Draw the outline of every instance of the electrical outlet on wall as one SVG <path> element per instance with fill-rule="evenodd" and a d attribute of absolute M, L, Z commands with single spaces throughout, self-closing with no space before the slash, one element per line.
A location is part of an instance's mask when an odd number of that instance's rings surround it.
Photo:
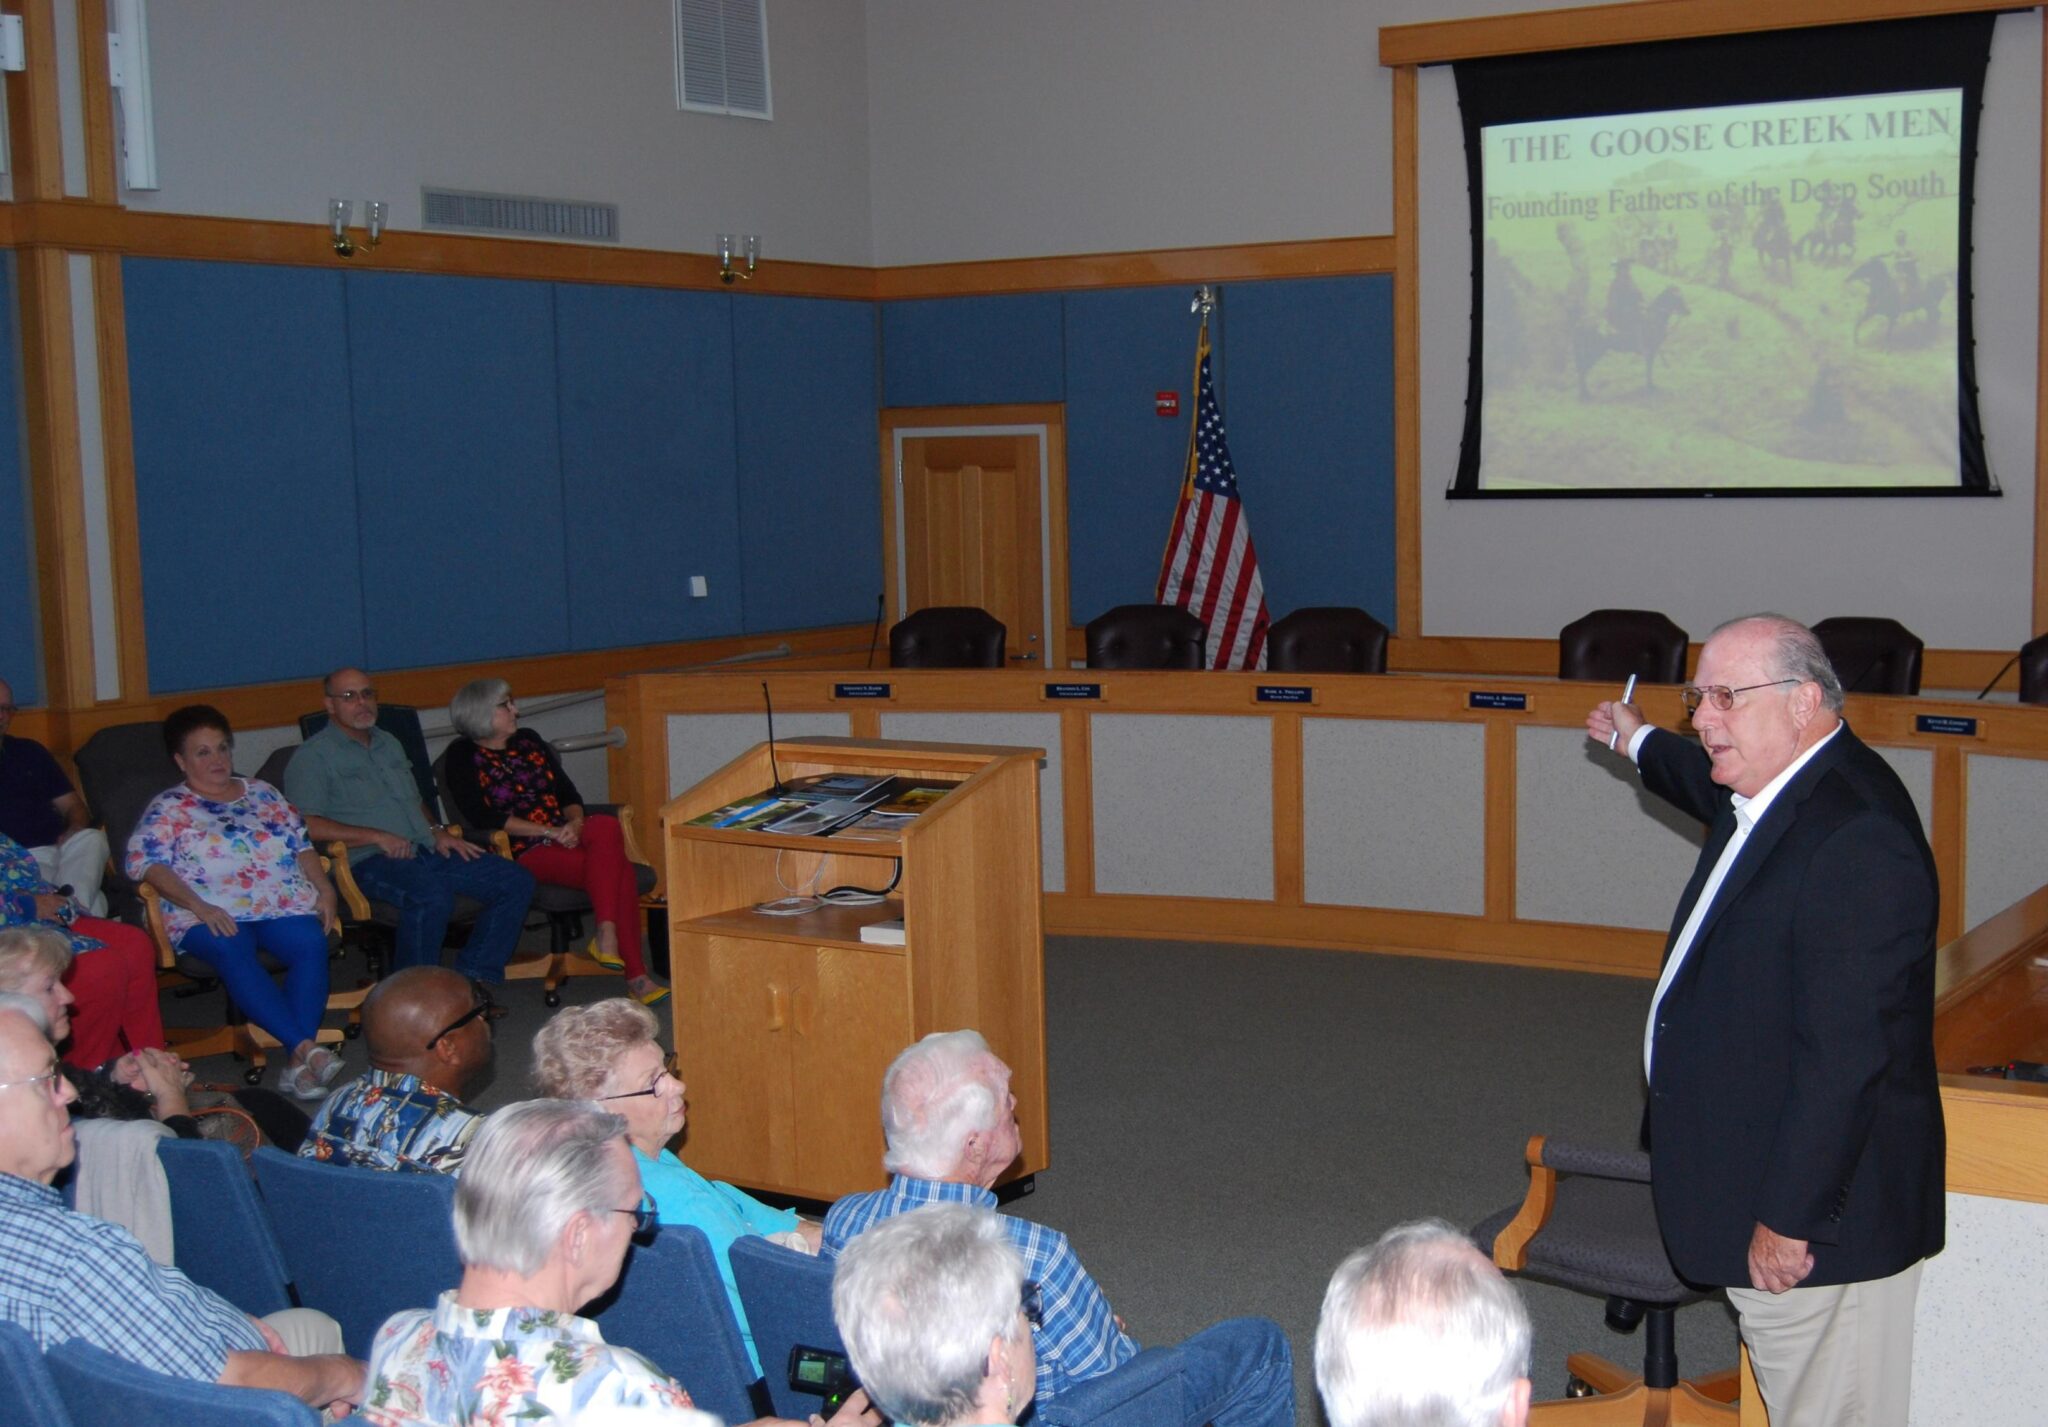
<path fill-rule="evenodd" d="M 708 596 L 708 584 L 706 578 L 702 575 L 692 575 L 689 579 L 689 590 L 691 598 L 704 598 Z"/>

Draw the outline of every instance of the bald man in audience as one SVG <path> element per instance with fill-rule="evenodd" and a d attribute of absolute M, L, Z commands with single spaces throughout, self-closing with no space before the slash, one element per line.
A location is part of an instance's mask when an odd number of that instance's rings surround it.
<path fill-rule="evenodd" d="M 1527 1374 L 1531 1340 L 1530 1319 L 1515 1289 L 1466 1236 L 1442 1220 L 1422 1220 L 1395 1226 L 1370 1247 L 1356 1251 L 1337 1269 L 1326 1292 L 1315 1341 L 1316 1378 L 1331 1427 L 1523 1427 L 1529 1420 L 1531 1384 Z"/>
<path fill-rule="evenodd" d="M 363 1004 L 363 1026 L 371 1069 L 337 1090 L 322 1106 L 299 1153 L 305 1157 L 385 1171 L 457 1173 L 482 1117 L 464 1107 L 460 1097 L 490 1064 L 493 1052 L 492 1022 L 500 1013 L 482 983 L 473 983 L 450 969 L 414 966 L 394 973 L 375 986 Z"/>
<path fill-rule="evenodd" d="M 902 1052 L 885 1073 L 881 1094 L 888 1187 L 841 1198 L 826 1215 L 822 1255 L 835 1258 L 865 1229 L 897 1214 L 932 1204 L 961 1203 L 994 1209 L 993 1186 L 1021 1152 L 1021 1135 L 1009 1086 L 1011 1072 L 975 1030 L 931 1034 Z M 1060 1397 L 1069 1387 L 1120 1368 L 1140 1351 L 1062 1233 L 1006 1214 L 1000 1220 L 1023 1260 L 1038 1301 L 1032 1338 L 1036 1360 L 1035 1420 L 1050 1427 L 1069 1421 Z M 1276 1323 L 1249 1316 L 1218 1323 L 1185 1341 L 1180 1386 L 1187 1423 L 1232 1427 L 1293 1427 L 1294 1405 L 1292 1351 Z"/>
<path fill-rule="evenodd" d="M 324 1314 L 296 1308 L 257 1321 L 174 1269 L 157 1264 L 128 1230 L 66 1208 L 52 1181 L 75 1158 L 76 1142 L 67 1107 L 77 1094 L 59 1072 L 56 1052 L 38 1023 L 42 1007 L 30 998 L 0 995 L 0 1265 L 0 1320 L 23 1327 L 43 1348 L 80 1339 L 141 1367 L 186 1380 L 282 1390 L 319 1409 L 362 1400 L 365 1365 L 342 1354 L 340 1328 Z"/>
<path fill-rule="evenodd" d="M 86 804 L 48 750 L 35 740 L 12 735 L 9 731 L 17 707 L 12 686 L 0 679 L 0 831 L 28 850 L 35 858 L 47 883 L 64 888 L 94 917 L 105 917 L 108 910 L 101 883 L 110 855 L 105 833 L 92 825 Z"/>

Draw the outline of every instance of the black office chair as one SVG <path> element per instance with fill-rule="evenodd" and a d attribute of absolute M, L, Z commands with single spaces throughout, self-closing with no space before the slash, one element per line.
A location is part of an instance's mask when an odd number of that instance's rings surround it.
<path fill-rule="evenodd" d="M 1645 683 L 1681 684 L 1685 682 L 1688 633 L 1660 612 L 1631 609 L 1597 609 L 1563 627 L 1559 635 L 1559 679 L 1598 682 L 1623 682 L 1632 674 Z"/>
<path fill-rule="evenodd" d="M 1658 1230 L 1650 1187 L 1650 1156 L 1535 1136 L 1525 1146 L 1531 1185 L 1522 1203 L 1504 1208 L 1471 1230 L 1472 1240 L 1504 1270 L 1606 1298 L 1606 1323 L 1621 1334 L 1645 1326 L 1643 1373 L 1634 1374 L 1601 1356 L 1579 1352 L 1566 1358 L 1573 1402 L 1546 1404 L 1546 1421 L 1570 1421 L 1576 1411 L 1601 1424 L 1627 1420 L 1712 1427 L 1734 1427 L 1739 1379 L 1735 1370 L 1688 1382 L 1679 1379 L 1675 1337 L 1675 1310 L 1710 1295 L 1679 1280 Z"/>
<path fill-rule="evenodd" d="M 1364 609 L 1354 607 L 1306 607 L 1295 610 L 1269 626 L 1267 641 L 1267 668 L 1277 672 L 1385 673 L 1389 630 Z"/>
<path fill-rule="evenodd" d="M 999 668 L 1004 666 L 1007 628 L 989 612 L 975 606 L 933 606 L 918 610 L 892 626 L 889 635 L 890 665 L 896 668 Z"/>
<path fill-rule="evenodd" d="M 2021 648 L 2019 656 L 2020 687 L 2019 701 L 2031 704 L 2048 704 L 2048 634 L 2043 634 L 2029 641 Z"/>
<path fill-rule="evenodd" d="M 1826 618 L 1811 626 L 1846 693 L 1917 695 L 1920 691 L 1924 642 L 1903 625 L 1891 618 L 1854 616 Z"/>
<path fill-rule="evenodd" d="M 1204 669 L 1207 665 L 1207 625 L 1184 607 L 1153 604 L 1133 604 L 1114 607 L 1088 623 L 1085 629 L 1086 663 L 1090 669 Z"/>

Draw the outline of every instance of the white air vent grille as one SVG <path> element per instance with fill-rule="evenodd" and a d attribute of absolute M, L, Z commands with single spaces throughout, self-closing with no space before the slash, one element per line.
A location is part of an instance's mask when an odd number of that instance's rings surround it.
<path fill-rule="evenodd" d="M 674 0 L 678 108 L 765 119 L 772 119 L 765 0 Z"/>
<path fill-rule="evenodd" d="M 518 234 L 569 240 L 619 242 L 617 205 L 512 195 L 423 188 L 423 227 L 432 230 L 458 230 L 503 234 Z"/>

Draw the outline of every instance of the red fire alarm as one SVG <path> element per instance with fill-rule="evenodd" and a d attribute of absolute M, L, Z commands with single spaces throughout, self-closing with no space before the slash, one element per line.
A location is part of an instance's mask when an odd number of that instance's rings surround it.
<path fill-rule="evenodd" d="M 1179 414 L 1179 395 L 1177 391 L 1157 391 L 1155 395 L 1155 412 L 1162 417 L 1173 417 Z"/>

